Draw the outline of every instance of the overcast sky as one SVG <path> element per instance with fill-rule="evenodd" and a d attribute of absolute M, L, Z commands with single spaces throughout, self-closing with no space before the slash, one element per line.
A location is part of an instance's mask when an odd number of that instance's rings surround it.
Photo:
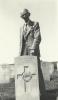
<path fill-rule="evenodd" d="M 0 63 L 13 63 L 14 61 L 14 57 L 17 57 L 19 55 L 20 41 L 20 28 L 23 24 L 24 22 L 20 17 L 20 12 L 25 8 L 29 9 L 29 10 L 31 13 L 31 19 L 35 21 L 38 21 L 40 26 L 41 33 L 42 39 L 40 46 L 41 55 L 41 59 L 45 61 L 58 61 L 58 38 L 57 23 L 57 0 L 0 0 Z"/>

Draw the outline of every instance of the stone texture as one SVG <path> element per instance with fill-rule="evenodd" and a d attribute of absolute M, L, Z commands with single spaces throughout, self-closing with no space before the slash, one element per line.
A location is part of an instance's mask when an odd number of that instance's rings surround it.
<path fill-rule="evenodd" d="M 15 59 L 15 86 L 16 100 L 40 100 L 39 83 L 38 80 L 38 73 L 37 62 L 37 58 L 33 56 L 21 56 L 16 58 Z"/>

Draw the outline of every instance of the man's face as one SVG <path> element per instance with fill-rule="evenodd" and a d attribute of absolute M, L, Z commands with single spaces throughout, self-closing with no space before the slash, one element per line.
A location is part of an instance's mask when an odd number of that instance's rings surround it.
<path fill-rule="evenodd" d="M 25 21 L 29 19 L 29 15 L 28 17 L 25 13 L 22 17 Z"/>

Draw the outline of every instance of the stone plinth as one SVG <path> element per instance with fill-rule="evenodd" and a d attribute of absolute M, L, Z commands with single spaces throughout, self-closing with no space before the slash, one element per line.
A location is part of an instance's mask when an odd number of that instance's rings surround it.
<path fill-rule="evenodd" d="M 38 76 L 38 72 L 37 59 L 35 56 L 22 56 L 15 58 L 15 86 L 16 100 L 40 100 L 39 84 L 38 78 L 39 80 Z"/>

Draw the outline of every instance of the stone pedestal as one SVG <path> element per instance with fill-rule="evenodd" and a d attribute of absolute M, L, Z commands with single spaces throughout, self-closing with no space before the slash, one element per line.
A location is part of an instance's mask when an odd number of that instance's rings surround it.
<path fill-rule="evenodd" d="M 39 84 L 38 69 L 37 62 L 37 58 L 34 56 L 20 56 L 16 58 L 15 59 L 15 90 L 16 100 L 40 100 L 40 97 Z"/>

